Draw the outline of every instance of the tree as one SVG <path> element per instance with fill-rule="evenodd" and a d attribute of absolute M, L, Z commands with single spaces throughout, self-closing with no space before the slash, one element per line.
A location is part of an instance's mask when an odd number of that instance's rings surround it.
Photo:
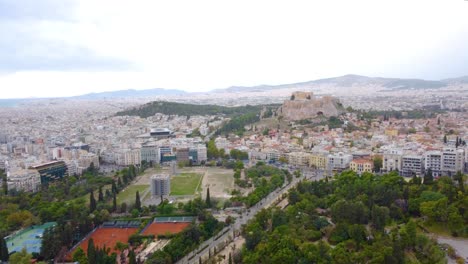
<path fill-rule="evenodd" d="M 139 192 L 138 190 L 136 193 L 135 206 L 135 207 L 139 212 L 141 209 L 141 204 Z"/>
<path fill-rule="evenodd" d="M 379 231 L 383 231 L 386 222 L 389 217 L 389 210 L 387 207 L 374 205 L 371 213 L 372 223 L 375 229 Z"/>
<path fill-rule="evenodd" d="M 206 204 L 208 208 L 212 208 L 210 207 L 212 206 L 211 201 L 209 187 L 207 188 L 206 199 Z"/>
<path fill-rule="evenodd" d="M 232 258 L 231 253 L 229 253 L 228 262 L 228 264 L 232 264 Z"/>
<path fill-rule="evenodd" d="M 444 135 L 443 140 L 444 144 L 448 143 L 447 142 L 447 135 Z"/>
<path fill-rule="evenodd" d="M 382 167 L 382 162 L 383 164 L 382 157 L 380 156 L 375 156 L 373 159 L 374 171 L 376 172 L 380 172 L 380 171 Z"/>
<path fill-rule="evenodd" d="M 0 235 L 0 262 L 7 262 L 9 258 L 9 254 L 7 245 L 5 240 L 3 236 L 4 235 Z"/>
<path fill-rule="evenodd" d="M 113 212 L 116 212 L 117 208 L 116 193 L 113 193 L 113 206 L 112 208 Z"/>
<path fill-rule="evenodd" d="M 434 180 L 433 177 L 431 168 L 429 168 L 426 172 L 424 176 L 424 179 L 423 184 L 428 185 L 432 184 Z"/>
<path fill-rule="evenodd" d="M 95 201 L 93 190 L 91 190 L 90 193 L 90 213 L 94 212 L 96 209 L 96 199 Z"/>
<path fill-rule="evenodd" d="M 88 259 L 85 253 L 81 247 L 78 247 L 78 248 L 73 255 L 73 261 L 78 262 L 81 264 L 88 264 Z"/>
<path fill-rule="evenodd" d="M 11 263 L 18 264 L 29 264 L 31 263 L 32 255 L 28 253 L 27 252 L 25 248 L 24 248 L 19 252 L 17 252 L 11 255 L 9 259 L 10 264 Z"/>
<path fill-rule="evenodd" d="M 135 252 L 132 250 L 131 249 L 128 256 L 129 258 L 129 262 L 127 263 L 131 264 L 135 264 L 137 263 L 136 258 Z"/>
<path fill-rule="evenodd" d="M 7 175 L 5 174 L 3 169 L 0 169 L 0 179 L 2 182 L 2 189 L 4 194 L 6 195 L 8 194 L 8 190 Z"/>
<path fill-rule="evenodd" d="M 102 186 L 99 187 L 98 196 L 98 200 L 99 202 L 103 202 L 104 201 L 104 197 L 102 189 Z"/>
<path fill-rule="evenodd" d="M 112 193 L 118 193 L 118 192 L 115 181 L 112 181 L 112 188 L 111 186 Z"/>
<path fill-rule="evenodd" d="M 96 263 L 96 249 L 94 245 L 94 240 L 91 238 L 90 237 L 88 244 L 87 252 L 88 262 L 91 263 Z"/>
<path fill-rule="evenodd" d="M 454 181 L 455 179 L 458 183 L 459 190 L 463 193 L 464 193 L 464 186 L 463 173 L 462 175 L 461 171 L 457 171 L 456 175 L 454 177 Z"/>

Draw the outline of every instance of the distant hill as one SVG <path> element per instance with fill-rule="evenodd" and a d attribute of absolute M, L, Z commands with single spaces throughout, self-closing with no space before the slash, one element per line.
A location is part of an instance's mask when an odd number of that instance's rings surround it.
<path fill-rule="evenodd" d="M 93 93 L 72 97 L 78 99 L 93 99 L 114 98 L 118 98 L 141 97 L 150 97 L 154 96 L 173 95 L 179 95 L 188 93 L 182 90 L 173 89 L 153 88 L 155 89 L 137 90 L 133 89 L 114 91 L 107 92 Z"/>
<path fill-rule="evenodd" d="M 250 105 L 235 107 L 228 107 L 216 105 L 201 105 L 180 103 L 161 101 L 154 101 L 141 106 L 116 113 L 117 116 L 139 116 L 143 118 L 155 115 L 157 113 L 172 115 L 190 116 L 197 115 L 209 115 L 224 114 L 227 116 L 235 116 L 250 113 L 259 113 L 264 106 L 265 105 L 258 105 L 254 106 Z M 273 107 L 277 107 L 280 105 L 267 105 Z"/>
<path fill-rule="evenodd" d="M 383 89 L 395 90 L 410 89 L 432 89 L 444 87 L 456 81 L 468 83 L 468 76 L 459 78 L 449 79 L 439 81 L 435 81 L 419 79 L 381 78 L 383 77 L 372 77 L 351 74 L 337 77 L 321 79 L 311 81 L 279 85 L 262 85 L 250 87 L 235 86 L 224 89 L 217 89 L 212 92 L 255 92 L 272 90 L 277 89 L 310 89 L 321 86 L 348 87 L 369 86 L 367 85 L 379 86 Z"/>
<path fill-rule="evenodd" d="M 442 80 L 443 82 L 451 84 L 468 84 L 468 75 L 466 76 L 464 76 L 456 78 L 451 78 Z"/>

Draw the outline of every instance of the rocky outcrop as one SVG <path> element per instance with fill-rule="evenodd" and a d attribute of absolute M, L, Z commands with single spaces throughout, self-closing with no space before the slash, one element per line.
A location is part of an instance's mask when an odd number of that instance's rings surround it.
<path fill-rule="evenodd" d="M 323 116 L 327 117 L 340 115 L 343 111 L 343 108 L 338 99 L 334 97 L 330 96 L 326 96 L 319 98 L 315 97 L 312 92 L 294 92 L 289 100 L 284 101 L 283 105 L 278 109 L 278 115 L 283 117 L 285 120 L 289 120 L 294 121 L 298 120 L 315 118 L 319 116 Z"/>

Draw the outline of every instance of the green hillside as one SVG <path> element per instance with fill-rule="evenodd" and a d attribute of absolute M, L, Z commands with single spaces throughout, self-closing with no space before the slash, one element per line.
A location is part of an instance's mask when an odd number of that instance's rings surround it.
<path fill-rule="evenodd" d="M 155 101 L 142 105 L 142 106 L 126 110 L 116 113 L 117 116 L 139 116 L 143 118 L 155 115 L 157 113 L 169 115 L 181 115 L 185 116 L 198 115 L 212 115 L 223 114 L 227 116 L 235 116 L 250 113 L 259 113 L 260 111 L 265 105 L 256 105 L 254 106 L 250 105 L 234 107 L 230 107 L 215 105 L 201 105 L 180 103 L 161 101 Z M 267 105 L 271 107 L 276 105 Z"/>

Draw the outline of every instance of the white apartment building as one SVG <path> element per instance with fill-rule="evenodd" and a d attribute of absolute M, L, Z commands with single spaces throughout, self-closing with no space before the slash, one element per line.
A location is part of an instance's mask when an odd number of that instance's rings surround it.
<path fill-rule="evenodd" d="M 116 164 L 120 166 L 139 165 L 141 164 L 141 154 L 140 149 L 125 149 L 123 150 L 118 151 L 120 152 L 115 153 L 115 160 Z"/>
<path fill-rule="evenodd" d="M 18 191 L 33 192 L 37 192 L 41 185 L 40 173 L 36 170 L 24 169 L 18 169 L 16 170 L 12 170 L 7 173 L 7 178 L 8 190 L 16 189 Z"/>
<path fill-rule="evenodd" d="M 406 177 L 418 176 L 419 177 L 423 176 L 424 172 L 424 157 L 421 155 L 403 155 L 402 158 L 402 166 L 400 171 L 400 175 Z"/>
<path fill-rule="evenodd" d="M 426 171 L 430 169 L 431 170 L 434 177 L 441 176 L 442 170 L 442 152 L 440 151 L 427 151 L 425 154 L 425 169 Z"/>
<path fill-rule="evenodd" d="M 397 171 L 401 171 L 402 165 L 402 161 L 403 151 L 400 149 L 391 149 L 383 154 L 382 171 L 384 172 Z"/>
<path fill-rule="evenodd" d="M 141 153 L 141 159 L 142 161 L 151 162 L 159 164 L 161 159 L 159 146 L 155 145 L 143 145 L 140 151 Z"/>
<path fill-rule="evenodd" d="M 335 170 L 340 171 L 344 170 L 349 167 L 350 163 L 353 159 L 352 155 L 350 154 L 346 154 L 342 152 L 338 152 L 340 153 L 333 154 L 329 154 L 328 157 L 328 169 L 331 170 Z"/>
<path fill-rule="evenodd" d="M 93 153 L 89 153 L 84 151 L 82 151 L 78 160 L 79 167 L 86 169 L 90 167 L 91 163 L 93 163 L 94 167 L 99 168 L 100 165 L 99 160 L 99 156 Z"/>
<path fill-rule="evenodd" d="M 207 149 L 205 145 L 201 144 L 197 145 L 196 148 L 198 157 L 198 161 L 199 163 L 205 161 L 206 163 L 207 159 Z"/>
<path fill-rule="evenodd" d="M 156 174 L 151 177 L 151 192 L 152 196 L 162 196 L 160 195 L 166 196 L 170 195 L 170 176 L 167 174 Z"/>
<path fill-rule="evenodd" d="M 441 166 L 442 174 L 444 175 L 451 176 L 455 175 L 458 171 L 463 171 L 464 167 L 464 150 L 461 148 L 444 148 L 442 152 Z"/>

